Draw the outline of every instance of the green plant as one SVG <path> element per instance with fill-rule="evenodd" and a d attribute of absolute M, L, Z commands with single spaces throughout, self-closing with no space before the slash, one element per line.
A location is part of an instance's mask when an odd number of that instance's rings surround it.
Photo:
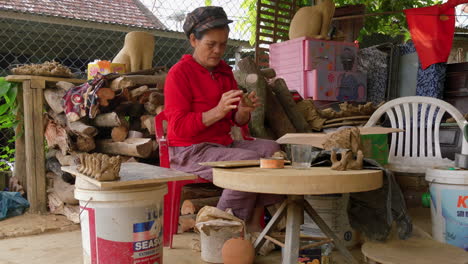
<path fill-rule="evenodd" d="M 362 40 L 362 36 L 377 33 L 387 35 L 394 37 L 403 35 L 407 41 L 410 37 L 410 36 L 405 16 L 402 11 L 406 9 L 425 7 L 443 3 L 442 1 L 436 0 L 400 0 L 396 1 L 392 0 L 335 0 L 335 5 L 338 7 L 346 5 L 356 5 L 361 4 L 365 6 L 366 10 L 365 12 L 369 14 L 378 13 L 392 13 L 390 14 L 385 14 L 370 16 L 366 16 L 364 26 L 360 32 L 359 40 Z"/>
<path fill-rule="evenodd" d="M 385 14 L 366 17 L 364 26 L 360 33 L 359 40 L 365 35 L 370 35 L 377 33 L 393 36 L 404 35 L 407 40 L 410 36 L 407 27 L 406 19 L 403 12 L 404 9 L 424 7 L 442 3 L 440 0 L 379 0 L 334 0 L 336 7 L 351 5 L 363 4 L 366 8 L 366 13 L 373 13 L 396 12 L 391 14 Z M 244 0 L 240 7 L 246 11 L 245 19 L 236 25 L 236 29 L 244 33 L 249 32 L 251 33 L 250 42 L 251 45 L 255 45 L 257 6 L 256 8 L 257 0 Z M 300 7 L 308 5 L 311 5 L 311 0 L 297 0 L 297 6 Z M 265 3 L 270 3 L 266 0 L 261 0 Z M 274 13 L 274 10 L 265 10 L 273 13 Z M 281 29 L 289 30 L 289 28 L 283 28 Z M 279 12 L 281 15 L 282 11 Z M 264 32 L 268 33 L 272 32 Z"/>
<path fill-rule="evenodd" d="M 18 84 L 6 81 L 4 77 L 0 77 L 0 130 L 6 131 L 11 130 L 16 130 L 18 125 L 17 112 L 18 104 L 17 106 L 16 99 L 18 91 Z M 6 160 L 4 161 L 0 161 L 0 171 L 9 170 L 9 167 L 5 161 L 10 162 L 14 162 L 15 149 L 9 146 L 15 141 L 14 137 L 7 140 L 6 144 L 0 145 L 0 160 Z"/>

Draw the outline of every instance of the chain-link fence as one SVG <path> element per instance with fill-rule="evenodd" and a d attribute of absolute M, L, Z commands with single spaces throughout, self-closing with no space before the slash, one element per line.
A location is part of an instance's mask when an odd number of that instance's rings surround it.
<path fill-rule="evenodd" d="M 95 59 L 110 60 L 119 52 L 123 45 L 125 34 L 130 31 L 147 31 L 155 35 L 155 48 L 153 65 L 170 67 L 178 61 L 182 55 L 191 52 L 191 48 L 182 31 L 182 25 L 186 14 L 195 8 L 204 5 L 205 1 L 141 0 L 167 28 L 163 30 L 149 29 L 118 25 L 98 25 L 98 23 L 85 23 L 64 18 L 64 24 L 58 24 L 57 19 L 51 23 L 34 21 L 0 16 L 0 62 L 0 75 L 5 77 L 9 72 L 9 68 L 26 63 L 41 63 L 46 61 L 55 60 L 71 68 L 78 77 L 85 77 L 87 64 Z M 224 58 L 233 66 L 237 51 L 242 47 L 248 47 L 249 32 L 239 30 L 237 25 L 244 17 L 240 14 L 245 13 L 239 6 L 244 0 L 237 0 L 233 1 L 212 1 L 212 5 L 220 5 L 224 7 L 230 19 L 234 20 L 231 30 L 230 41 Z M 46 0 L 43 5 L 47 5 Z"/>
<path fill-rule="evenodd" d="M 12 6 L 8 1 L 0 1 L 0 76 L 10 75 L 10 69 L 22 64 L 41 63 L 54 60 L 71 68 L 75 78 L 86 78 L 87 65 L 96 59 L 105 60 L 112 60 L 122 47 L 126 33 L 132 31 L 147 31 L 155 36 L 155 49 L 153 61 L 153 66 L 165 66 L 169 68 L 177 62 L 183 54 L 191 53 L 191 48 L 183 32 L 182 27 L 186 14 L 199 6 L 210 5 L 222 6 L 230 19 L 234 21 L 231 25 L 230 39 L 224 58 L 230 65 L 234 66 L 235 60 L 240 58 L 240 52 L 244 51 L 251 52 L 249 42 L 251 32 L 240 27 L 241 22 L 247 20 L 245 8 L 240 7 L 243 2 L 252 4 L 256 2 L 251 0 L 234 0 L 230 1 L 204 0 L 185 1 L 181 0 L 142 0 L 137 4 L 141 10 L 143 4 L 148 9 L 141 12 L 151 12 L 166 27 L 162 29 L 139 27 L 117 22 L 113 23 L 103 23 L 73 19 L 73 9 L 70 14 L 58 15 L 36 12 L 37 8 L 23 9 Z M 14 160 L 14 133 L 12 129 L 0 129 L 0 170 L 9 170 L 7 163 Z M 45 10 L 53 10 L 55 4 L 47 1 L 39 1 Z M 95 9 L 99 8 L 91 3 L 87 7 L 90 14 L 98 14 Z M 249 19 L 254 22 L 254 17 Z"/>

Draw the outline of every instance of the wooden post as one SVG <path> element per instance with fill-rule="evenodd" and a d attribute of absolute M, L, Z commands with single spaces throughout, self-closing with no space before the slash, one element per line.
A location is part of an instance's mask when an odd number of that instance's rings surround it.
<path fill-rule="evenodd" d="M 300 230 L 300 226 L 303 222 L 303 203 L 304 199 L 302 195 L 289 195 L 287 200 L 288 204 L 287 212 L 285 244 L 285 249 L 291 249 L 289 250 L 284 250 L 283 263 L 288 264 L 296 263 L 299 255 L 299 249 L 300 245 L 299 242 Z"/>
<path fill-rule="evenodd" d="M 67 81 L 73 83 L 81 83 L 85 80 L 38 76 L 11 75 L 6 77 L 6 81 L 17 82 L 22 84 L 24 116 L 24 144 L 25 160 L 21 161 L 16 167 L 24 167 L 14 171 L 18 174 L 25 171 L 25 176 L 26 181 L 23 182 L 27 193 L 27 198 L 30 203 L 29 213 L 47 213 L 46 187 L 45 164 L 44 141 L 44 123 L 43 119 L 44 107 L 44 90 L 46 86 L 46 82 L 50 82 L 55 83 L 59 81 Z M 21 142 L 18 142 L 20 152 L 16 155 L 22 156 Z"/>
<path fill-rule="evenodd" d="M 16 128 L 15 133 L 15 163 L 13 176 L 15 176 L 19 181 L 19 182 L 23 187 L 25 191 L 27 190 L 26 167 L 25 144 L 25 136 L 23 132 L 24 124 L 24 120 L 21 116 L 23 112 L 23 89 L 18 89 L 17 97 L 18 109 L 17 114 L 17 118 L 21 121 Z"/>

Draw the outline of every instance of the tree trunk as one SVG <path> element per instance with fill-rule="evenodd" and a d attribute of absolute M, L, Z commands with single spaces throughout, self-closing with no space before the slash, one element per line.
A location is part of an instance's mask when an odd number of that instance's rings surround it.
<path fill-rule="evenodd" d="M 185 215 L 179 216 L 179 228 L 178 233 L 183 233 L 191 230 L 195 227 L 196 221 L 196 214 L 192 214 L 188 215 Z"/>
<path fill-rule="evenodd" d="M 112 140 L 115 142 L 122 142 L 127 138 L 128 134 L 128 128 L 125 126 L 119 126 L 113 128 L 111 134 Z"/>
<path fill-rule="evenodd" d="M 217 197 L 202 198 L 196 199 L 192 199 L 183 201 L 181 208 L 181 215 L 194 214 L 198 213 L 198 212 L 202 207 L 207 206 L 215 206 L 217 205 L 220 198 L 219 196 Z"/>
<path fill-rule="evenodd" d="M 282 106 L 276 97 L 272 92 L 271 87 L 267 87 L 268 91 L 267 98 L 266 116 L 267 122 L 269 126 L 277 138 L 279 138 L 284 135 L 288 133 L 295 133 L 296 131 L 295 127 L 291 122 Z"/>
<path fill-rule="evenodd" d="M 102 153 L 129 156 L 145 158 L 149 157 L 151 155 L 153 147 L 153 143 L 151 139 L 143 138 L 130 138 L 122 142 L 114 142 L 110 139 L 101 140 L 97 141 L 97 150 Z"/>
<path fill-rule="evenodd" d="M 96 128 L 92 126 L 90 126 L 80 121 L 77 121 L 73 122 L 68 122 L 68 127 L 74 134 L 83 136 L 92 137 L 96 136 L 98 132 Z"/>
<path fill-rule="evenodd" d="M 115 127 L 123 125 L 128 125 L 128 122 L 123 118 L 118 115 L 114 111 L 110 113 L 100 114 L 96 116 L 94 120 L 93 121 L 94 125 L 100 127 Z"/>
<path fill-rule="evenodd" d="M 298 133 L 303 133 L 312 132 L 306 120 L 297 107 L 297 106 L 284 80 L 279 78 L 274 81 L 273 86 L 273 90 L 278 100 L 282 105 L 284 110 L 288 116 L 295 128 Z"/>
<path fill-rule="evenodd" d="M 65 111 L 64 110 L 64 109 L 61 102 L 63 97 L 64 96 L 66 92 L 62 89 L 45 89 L 44 92 L 44 97 L 47 103 L 53 111 L 59 114 Z"/>

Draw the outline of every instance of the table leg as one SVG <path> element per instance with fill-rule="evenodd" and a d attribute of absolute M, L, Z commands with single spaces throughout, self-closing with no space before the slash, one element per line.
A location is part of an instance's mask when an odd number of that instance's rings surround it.
<path fill-rule="evenodd" d="M 285 246 L 282 257 L 282 264 L 295 264 L 298 262 L 298 258 L 300 245 L 300 226 L 303 222 L 303 215 L 304 211 L 303 206 L 304 197 L 301 195 L 288 195 L 288 203 L 286 225 Z"/>
<path fill-rule="evenodd" d="M 358 262 L 347 249 L 344 245 L 343 243 L 328 226 L 313 208 L 306 199 L 305 201 L 304 199 L 304 208 L 305 210 L 320 229 L 324 232 L 326 236 L 333 239 L 333 242 L 342 255 L 345 257 L 347 262 L 354 264 L 358 264 Z"/>
<path fill-rule="evenodd" d="M 287 205 L 288 201 L 286 199 L 281 205 L 263 230 L 257 238 L 254 244 L 254 249 L 258 252 L 264 243 L 265 242 L 264 238 L 266 234 L 267 235 L 271 228 L 273 228 L 276 223 L 277 223 L 279 219 L 281 219 L 285 212 L 285 209 Z"/>

